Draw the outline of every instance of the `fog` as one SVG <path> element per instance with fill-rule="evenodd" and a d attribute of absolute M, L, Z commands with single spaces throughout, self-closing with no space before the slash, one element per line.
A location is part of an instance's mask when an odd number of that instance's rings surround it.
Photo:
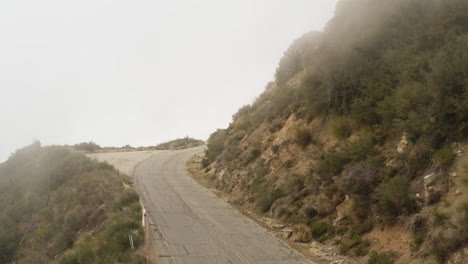
<path fill-rule="evenodd" d="M 332 16 L 336 0 L 260 0 L 222 1 L 218 0 L 134 1 L 87 0 L 79 1 L 63 1 L 55 0 L 33 1 L 0 1 L 0 162 L 4 160 L 16 149 L 38 139 L 44 144 L 73 144 L 84 141 L 93 141 L 103 146 L 120 146 L 128 144 L 133 146 L 152 145 L 175 138 L 187 136 L 204 139 L 217 128 L 228 126 L 233 113 L 244 104 L 250 103 L 273 77 L 279 60 L 291 42 L 309 30 L 321 30 Z"/>

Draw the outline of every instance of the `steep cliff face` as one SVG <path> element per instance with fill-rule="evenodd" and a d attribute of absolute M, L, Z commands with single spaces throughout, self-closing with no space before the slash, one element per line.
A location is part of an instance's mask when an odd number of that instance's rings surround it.
<path fill-rule="evenodd" d="M 230 195 L 233 202 L 293 225 L 300 225 L 316 240 L 337 245 L 342 253 L 359 257 L 362 262 L 379 263 L 385 259 L 402 263 L 422 261 L 444 262 L 456 251 L 465 247 L 468 240 L 468 224 L 467 159 L 465 154 L 468 116 L 468 2 L 459 0 L 405 0 L 393 1 L 343 0 L 338 4 L 335 16 L 328 24 L 324 31 L 308 33 L 296 41 L 286 52 L 277 69 L 275 81 L 271 82 L 253 104 L 242 107 L 233 117 L 233 121 L 227 129 L 220 129 L 211 136 L 202 165 L 218 189 Z"/>

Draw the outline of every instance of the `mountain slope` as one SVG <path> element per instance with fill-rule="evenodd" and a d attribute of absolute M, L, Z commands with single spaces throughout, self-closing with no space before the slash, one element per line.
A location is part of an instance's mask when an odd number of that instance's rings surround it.
<path fill-rule="evenodd" d="M 9 160 L 0 165 L 0 263 L 64 263 L 142 263 L 145 259 L 130 251 L 129 235 L 132 235 L 136 246 L 142 243 L 143 234 L 140 221 L 141 211 L 138 194 L 125 184 L 131 182 L 128 177 L 121 174 L 107 163 L 99 163 L 64 147 L 43 147 L 37 142 L 32 145 L 19 150 L 11 156 Z"/>
<path fill-rule="evenodd" d="M 356 257 L 362 262 L 379 263 L 385 259 L 401 263 L 418 262 L 445 262 L 456 251 L 465 247 L 468 241 L 468 193 L 466 189 L 466 156 L 463 152 L 468 134 L 468 2 L 461 0 L 400 0 L 396 1 L 344 0 L 338 3 L 335 15 L 323 32 L 311 32 L 298 39 L 285 53 L 277 69 L 275 81 L 271 82 L 253 104 L 242 107 L 234 116 L 231 125 L 212 134 L 202 165 L 218 189 L 230 194 L 235 202 L 290 224 L 300 226 L 316 240 L 337 245 L 341 253 Z M 379 238 L 396 232 L 400 235 L 389 236 L 386 244 Z M 380 229 L 389 232 L 377 235 Z M 394 246 L 407 242 L 405 247 Z"/>

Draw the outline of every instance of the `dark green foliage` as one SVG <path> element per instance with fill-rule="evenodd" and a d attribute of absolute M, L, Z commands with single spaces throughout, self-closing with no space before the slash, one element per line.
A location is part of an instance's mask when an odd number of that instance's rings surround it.
<path fill-rule="evenodd" d="M 367 240 L 363 240 L 361 236 L 357 235 L 353 235 L 351 239 L 349 241 L 343 242 L 342 243 L 340 247 L 340 253 L 345 255 L 348 254 L 351 249 L 354 249 L 354 254 L 357 256 L 362 256 L 367 255 L 369 246 L 370 246 L 370 242 Z"/>
<path fill-rule="evenodd" d="M 378 169 L 364 162 L 361 162 L 351 166 L 347 169 L 346 174 L 341 177 L 339 181 L 341 189 L 348 194 L 355 195 L 361 195 L 366 196 L 370 195 L 378 182 L 377 170 Z"/>
<path fill-rule="evenodd" d="M 312 207 L 308 207 L 304 209 L 304 213 L 307 217 L 312 218 L 318 215 L 318 213 L 316 209 Z"/>
<path fill-rule="evenodd" d="M 91 152 L 102 149 L 101 148 L 101 146 L 100 146 L 95 143 L 91 141 L 89 142 L 83 142 L 75 145 L 74 148 L 76 150 Z"/>
<path fill-rule="evenodd" d="M 205 153 L 205 157 L 201 164 L 205 167 L 206 167 L 213 162 L 224 149 L 224 143 L 226 139 L 227 135 L 227 131 L 224 129 L 218 129 L 217 131 L 210 135 L 210 137 L 208 140 L 208 144 L 207 149 Z"/>
<path fill-rule="evenodd" d="M 120 208 L 123 208 L 132 204 L 133 203 L 139 203 L 139 194 L 134 191 L 127 191 L 120 199 L 118 203 L 117 203 Z"/>
<path fill-rule="evenodd" d="M 371 231 L 372 231 L 373 227 L 373 223 L 371 219 L 368 219 L 368 220 L 361 222 L 355 224 L 351 229 L 351 233 L 354 235 L 362 235 Z"/>
<path fill-rule="evenodd" d="M 341 1 L 338 5 L 335 17 L 329 22 L 324 32 L 319 36 L 301 38 L 286 52 L 276 72 L 276 83 L 283 88 L 288 81 L 300 71 L 305 71 L 300 91 L 301 95 L 292 99 L 304 102 L 313 115 L 323 114 L 331 112 L 341 114 L 351 113 L 361 123 L 372 125 L 381 124 L 387 129 L 407 131 L 410 137 L 430 136 L 438 132 L 442 138 L 462 138 L 466 136 L 468 127 L 468 97 L 466 75 L 468 67 L 467 3 L 459 0 L 451 0 L 375 1 L 357 0 L 352 2 Z M 341 137 L 345 137 L 347 133 L 336 133 Z M 349 10 L 361 10 L 353 13 Z"/>
<path fill-rule="evenodd" d="M 22 235 L 17 227 L 8 219 L 0 219 L 0 225 L 1 223 L 0 232 L 0 263 L 7 263 L 13 258 L 18 247 L 18 241 L 20 241 Z"/>
<path fill-rule="evenodd" d="M 280 188 L 276 188 L 268 192 L 263 192 L 259 194 L 256 200 L 256 204 L 261 211 L 261 212 L 265 213 L 265 212 L 269 211 L 273 203 L 277 200 L 285 196 L 285 195 L 284 191 Z"/>
<path fill-rule="evenodd" d="M 311 225 L 311 230 L 312 238 L 315 240 L 321 241 L 328 236 L 332 235 L 335 231 L 335 230 L 334 226 L 324 221 L 319 221 L 321 222 L 313 222 Z"/>
<path fill-rule="evenodd" d="M 305 60 L 314 47 L 313 43 L 319 43 L 320 36 L 320 32 L 311 32 L 304 35 L 293 43 L 289 49 L 284 53 L 284 57 L 280 60 L 279 65 L 276 71 L 276 83 L 281 86 L 285 86 L 288 81 L 297 73 L 304 69 L 305 64 Z"/>
<path fill-rule="evenodd" d="M 338 151 L 330 151 L 325 154 L 323 159 L 318 163 L 317 169 L 319 173 L 321 178 L 324 180 L 331 180 L 332 177 L 338 174 L 343 170 L 345 165 L 350 162 L 350 159 L 347 157 L 342 153 Z"/>
<path fill-rule="evenodd" d="M 47 263 L 59 255 L 58 263 L 113 263 L 103 260 L 113 253 L 104 249 L 108 244 L 115 243 L 123 245 L 123 236 L 128 242 L 128 235 L 134 233 L 137 244 L 141 241 L 141 228 L 138 224 L 140 219 L 141 210 L 138 193 L 131 191 L 124 191 L 122 183 L 129 180 L 107 163 L 99 163 L 88 158 L 65 147 L 41 147 L 39 143 L 34 144 L 17 151 L 0 168 L 0 209 L 0 263 L 7 263 L 14 261 L 21 263 Z M 110 220 L 118 226 L 118 223 L 132 221 L 137 224 L 132 226 L 131 230 L 123 228 L 120 235 L 101 240 L 101 232 Z M 130 261 L 126 263 L 139 263 L 125 247 L 119 247 L 118 256 L 134 258 L 135 262 Z M 81 238 L 86 237 L 91 229 L 95 237 L 91 241 L 81 242 Z M 23 245 L 18 244 L 25 233 Z M 26 233 L 30 225 L 31 229 Z"/>
<path fill-rule="evenodd" d="M 333 135 L 334 136 L 339 139 L 343 140 L 348 138 L 351 135 L 352 131 L 351 127 L 349 123 L 346 119 L 342 118 L 338 118 L 332 122 L 331 125 L 331 131 Z"/>
<path fill-rule="evenodd" d="M 414 199 L 410 195 L 410 185 L 407 179 L 401 176 L 397 176 L 392 178 L 385 181 L 378 186 L 375 191 L 374 197 L 377 203 L 378 212 L 382 215 L 386 216 L 387 223 L 393 223 L 398 216 L 414 212 L 416 211 L 416 204 Z"/>
<path fill-rule="evenodd" d="M 255 160 L 259 157 L 260 157 L 262 153 L 261 150 L 257 149 L 255 149 L 251 150 L 251 151 L 247 157 L 246 164 L 247 164 Z"/>
<path fill-rule="evenodd" d="M 294 142 L 295 143 L 303 148 L 310 144 L 312 140 L 312 136 L 310 132 L 306 127 L 302 126 L 298 126 L 294 128 L 292 138 Z"/>
<path fill-rule="evenodd" d="M 449 216 L 447 214 L 437 208 L 433 210 L 432 213 L 433 224 L 437 226 L 442 225 L 447 219 L 448 221 Z"/>
<path fill-rule="evenodd" d="M 203 141 L 188 137 L 184 137 L 159 144 L 155 147 L 152 149 L 163 150 L 177 150 L 190 148 L 200 146 L 205 144 L 205 142 Z"/>
<path fill-rule="evenodd" d="M 395 255 L 392 253 L 387 253 L 383 252 L 379 253 L 375 251 L 372 251 L 369 255 L 369 257 L 368 264 L 391 264 L 395 263 L 395 259 L 396 259 Z"/>
<path fill-rule="evenodd" d="M 347 164 L 352 164 L 366 159 L 374 154 L 374 138 L 369 136 L 357 141 L 353 142 L 348 142 L 342 145 L 341 149 L 335 150 L 330 151 L 325 154 L 322 160 L 318 163 L 317 170 L 321 177 L 325 180 L 330 180 L 332 177 L 341 173 Z"/>
<path fill-rule="evenodd" d="M 438 164 L 440 166 L 443 168 L 449 167 L 455 158 L 455 154 L 454 154 L 452 149 L 448 147 L 444 147 L 434 152 L 433 158 Z"/>

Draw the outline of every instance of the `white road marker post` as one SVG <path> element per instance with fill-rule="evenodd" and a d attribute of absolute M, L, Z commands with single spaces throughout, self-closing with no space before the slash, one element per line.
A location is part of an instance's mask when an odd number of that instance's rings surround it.
<path fill-rule="evenodd" d="M 146 260 L 146 264 L 150 264 L 149 251 L 149 231 L 148 226 L 149 228 L 147 217 L 148 217 L 147 212 L 142 205 L 143 210 L 142 223 L 145 233 L 145 244 Z"/>
<path fill-rule="evenodd" d="M 135 249 L 134 246 L 133 238 L 132 235 L 129 235 L 129 237 L 131 248 L 133 251 Z"/>

